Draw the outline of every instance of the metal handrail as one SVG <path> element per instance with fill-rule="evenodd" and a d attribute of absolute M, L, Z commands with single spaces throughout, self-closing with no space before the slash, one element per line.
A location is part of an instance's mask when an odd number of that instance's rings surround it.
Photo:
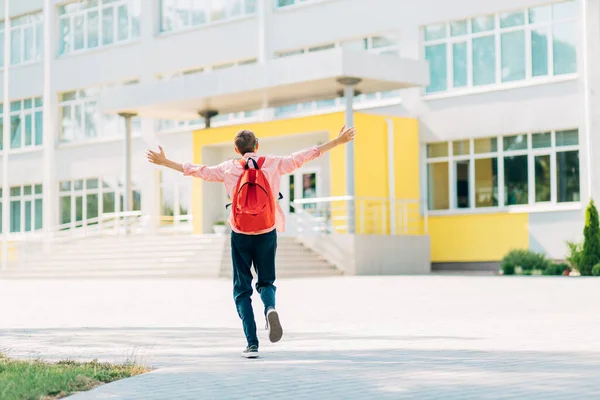
<path fill-rule="evenodd" d="M 356 233 L 368 234 L 372 233 L 397 235 L 420 234 L 428 234 L 428 221 L 427 208 L 422 201 L 415 199 L 394 199 L 378 197 L 331 196 L 327 197 L 297 199 L 292 202 L 297 214 L 308 220 L 315 228 L 308 231 L 334 233 L 347 232 L 350 215 L 357 219 Z M 312 208 L 304 208 L 310 204 L 315 206 Z M 302 232 L 308 230 L 303 228 Z"/>

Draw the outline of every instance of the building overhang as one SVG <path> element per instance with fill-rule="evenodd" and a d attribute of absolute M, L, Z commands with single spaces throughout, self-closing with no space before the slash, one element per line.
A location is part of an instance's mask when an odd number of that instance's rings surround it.
<path fill-rule="evenodd" d="M 216 110 L 221 114 L 262 108 L 337 97 L 343 86 L 338 80 L 345 77 L 361 78 L 355 90 L 366 93 L 426 86 L 429 82 L 429 67 L 427 61 L 406 59 L 390 55 L 383 55 L 337 48 L 330 50 L 271 60 L 265 63 L 242 66 L 153 82 L 121 87 L 100 93 L 98 105 L 101 112 L 109 114 L 129 113 L 151 118 L 187 120 L 198 119 L 199 111 Z"/>

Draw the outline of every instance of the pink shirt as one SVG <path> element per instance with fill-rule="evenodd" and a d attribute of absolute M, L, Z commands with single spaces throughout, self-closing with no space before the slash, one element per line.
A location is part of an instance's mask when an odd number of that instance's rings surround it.
<path fill-rule="evenodd" d="M 294 153 L 289 156 L 266 156 L 262 169 L 271 187 L 272 192 L 276 199 L 280 191 L 281 176 L 292 172 L 306 163 L 323 155 L 316 146 L 306 150 Z M 243 168 L 238 160 L 228 160 L 216 166 L 196 165 L 188 163 L 184 164 L 184 175 L 197 177 L 212 182 L 223 182 L 230 198 L 233 198 L 233 194 L 239 178 L 243 172 Z M 275 227 L 279 233 L 285 231 L 285 219 L 283 211 L 276 200 L 276 212 L 275 226 L 264 231 L 247 233 L 256 235 L 271 232 Z M 249 158 L 258 159 L 258 156 L 254 153 L 246 153 L 242 158 L 246 160 Z M 240 233 L 233 226 L 231 212 L 227 222 L 235 232 Z"/>

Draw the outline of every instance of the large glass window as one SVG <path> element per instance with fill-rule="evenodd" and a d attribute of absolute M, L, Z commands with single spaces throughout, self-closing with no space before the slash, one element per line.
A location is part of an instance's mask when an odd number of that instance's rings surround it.
<path fill-rule="evenodd" d="M 160 0 L 161 22 L 161 32 L 167 32 L 176 31 L 241 17 L 245 15 L 256 14 L 256 0 L 215 0 L 211 1 L 201 0 Z"/>
<path fill-rule="evenodd" d="M 42 145 L 43 137 L 43 108 L 42 97 L 37 98 L 14 101 L 10 103 L 10 149 L 34 148 Z M 0 130 L 2 130 L 4 120 L 3 115 L 4 107 L 0 103 Z M 0 143 L 0 149 L 3 149 L 3 143 Z"/>
<path fill-rule="evenodd" d="M 43 56 L 43 13 L 40 12 L 36 13 L 28 14 L 11 19 L 11 65 L 17 65 L 41 61 Z M 4 21 L 0 25 L 0 38 L 2 42 L 0 45 L 0 52 L 2 52 L 2 58 L 0 62 L 0 66 L 4 66 L 3 54 L 4 48 Z"/>
<path fill-rule="evenodd" d="M 9 209 L 10 217 L 9 224 L 11 233 L 17 233 L 28 232 L 42 229 L 43 212 L 42 201 L 43 193 L 41 184 L 32 185 L 14 186 L 10 188 L 9 195 Z"/>
<path fill-rule="evenodd" d="M 494 157 L 495 158 L 487 158 L 475 159 L 475 207 L 494 207 L 498 205 L 498 159 Z"/>
<path fill-rule="evenodd" d="M 503 207 L 544 203 L 554 204 L 580 201 L 579 137 L 578 129 L 570 130 L 455 141 L 450 144 L 446 142 L 427 144 L 427 179 L 429 206 L 430 210 L 467 209 L 485 207 Z M 449 185 L 449 166 L 453 166 L 453 182 Z M 448 199 L 454 199 L 452 204 Z"/>
<path fill-rule="evenodd" d="M 132 40 L 140 36 L 140 24 L 141 0 L 80 0 L 59 6 L 59 54 L 65 54 L 109 45 L 119 42 Z"/>
<path fill-rule="evenodd" d="M 425 59 L 430 63 L 430 83 L 426 90 L 429 92 L 434 92 L 445 91 L 447 88 L 448 75 L 447 74 L 447 49 L 446 44 L 436 44 L 438 45 L 427 46 L 425 49 Z"/>
<path fill-rule="evenodd" d="M 513 205 L 528 204 L 528 159 L 527 155 L 517 155 L 515 156 L 508 156 L 504 157 L 504 179 L 505 205 Z"/>
<path fill-rule="evenodd" d="M 100 88 L 88 88 L 70 92 L 66 92 L 59 95 L 59 122 L 60 126 L 59 139 L 61 143 L 65 143 L 90 140 L 98 138 L 121 137 L 125 131 L 125 124 L 122 117 L 102 114 L 97 111 L 97 98 Z M 132 119 L 132 134 L 139 135 L 140 121 L 137 116 Z"/>
<path fill-rule="evenodd" d="M 280 8 L 294 5 L 303 4 L 316 0 L 275 0 L 275 4 L 277 8 Z"/>
<path fill-rule="evenodd" d="M 430 210 L 444 210 L 449 208 L 449 170 L 447 162 L 428 163 L 427 174 L 428 172 L 428 204 Z"/>
<path fill-rule="evenodd" d="M 424 27 L 424 56 L 430 63 L 430 85 L 425 91 L 429 93 L 530 79 L 543 76 L 554 76 L 577 73 L 577 2 L 572 0 L 548 6 L 537 7 L 525 10 L 483 16 Z"/>
<path fill-rule="evenodd" d="M 456 193 L 456 208 L 470 208 L 470 160 L 463 160 L 455 162 L 455 171 Z"/>
<path fill-rule="evenodd" d="M 89 178 L 70 181 L 63 181 L 59 183 L 59 205 L 60 229 L 69 229 L 98 224 L 102 215 L 123 211 L 123 201 L 124 193 L 123 184 L 117 180 L 94 178 Z M 134 182 L 133 189 L 133 210 L 137 211 L 141 210 L 141 194 Z"/>

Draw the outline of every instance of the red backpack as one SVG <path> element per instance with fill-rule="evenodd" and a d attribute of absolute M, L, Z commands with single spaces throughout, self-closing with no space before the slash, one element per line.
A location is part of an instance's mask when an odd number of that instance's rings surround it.
<path fill-rule="evenodd" d="M 275 225 L 275 202 L 272 194 L 270 185 L 264 173 L 261 169 L 265 161 L 265 157 L 259 157 L 258 162 L 250 158 L 245 163 L 241 161 L 244 170 L 238 181 L 233 195 L 232 206 L 233 223 L 235 228 L 239 231 L 249 233 L 262 231 L 271 228 Z M 251 162 L 254 164 L 254 170 L 248 166 Z"/>

